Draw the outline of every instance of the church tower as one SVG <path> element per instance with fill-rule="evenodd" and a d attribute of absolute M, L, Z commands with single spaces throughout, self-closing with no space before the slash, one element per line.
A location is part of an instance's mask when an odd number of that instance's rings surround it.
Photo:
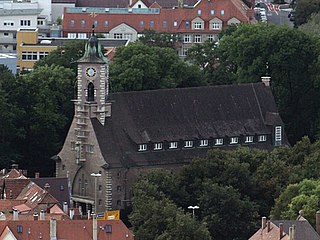
<path fill-rule="evenodd" d="M 75 116 L 77 125 L 75 129 L 77 139 L 76 143 L 77 151 L 77 161 L 81 162 L 86 160 L 85 155 L 84 146 L 90 146 L 90 143 L 87 143 L 87 122 L 93 118 L 97 118 L 100 123 L 104 126 L 106 116 L 110 115 L 110 104 L 106 102 L 109 93 L 108 72 L 108 59 L 104 57 L 101 47 L 97 38 L 93 32 L 85 47 L 85 52 L 82 58 L 78 60 L 77 89 L 77 98 L 75 101 Z"/>

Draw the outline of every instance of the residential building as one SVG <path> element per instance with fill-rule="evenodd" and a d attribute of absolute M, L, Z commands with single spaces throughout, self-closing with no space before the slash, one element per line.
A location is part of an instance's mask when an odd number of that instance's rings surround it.
<path fill-rule="evenodd" d="M 156 168 L 165 168 L 173 171 L 188 163 L 195 157 L 204 157 L 209 149 L 217 148 L 226 149 L 233 149 L 240 145 L 269 150 L 288 143 L 284 130 L 283 123 L 279 115 L 270 87 L 270 77 L 263 77 L 262 82 L 237 85 L 211 86 L 192 88 L 166 89 L 145 91 L 109 93 L 108 60 L 103 56 L 98 39 L 94 35 L 88 40 L 84 56 L 78 60 L 77 95 L 74 117 L 62 149 L 53 159 L 56 160 L 56 173 L 57 177 L 69 176 L 72 188 L 72 200 L 76 207 L 80 206 L 84 209 L 93 209 L 95 203 L 98 211 L 124 208 L 130 204 L 132 195 L 132 185 L 141 174 Z"/>
<path fill-rule="evenodd" d="M 59 220 L 53 219 L 43 220 L 35 218 L 34 220 L 8 220 L 4 219 L 0 220 L 0 239 L 11 240 L 43 239 L 48 240 L 66 239 L 89 240 L 133 240 L 135 235 L 125 226 L 121 220 L 97 220 L 96 218 L 88 220 Z"/>
<path fill-rule="evenodd" d="M 17 64 L 17 68 L 20 70 L 32 70 L 35 62 L 45 57 L 52 51 L 65 44 L 69 41 L 73 41 L 74 39 L 67 38 L 45 37 L 39 37 L 38 31 L 37 27 L 36 29 L 28 28 L 30 29 L 18 29 L 17 34 L 17 55 L 18 59 Z M 123 46 L 128 44 L 128 40 L 122 39 L 100 39 L 106 53 L 112 52 L 116 47 Z M 81 39 L 84 41 L 86 39 Z"/>
<path fill-rule="evenodd" d="M 0 2 L 0 52 L 16 52 L 16 31 L 19 29 L 39 28 L 39 33 L 45 36 L 49 34 L 50 28 L 47 26 L 51 24 L 51 0 L 32 1 L 22 0 L 15 0 L 13 1 L 5 0 Z"/>
<path fill-rule="evenodd" d="M 262 217 L 262 223 L 261 227 L 254 235 L 249 238 L 249 240 L 266 240 L 264 239 L 273 240 L 280 240 L 278 239 L 285 240 L 319 240 L 320 238 L 319 232 L 317 232 L 305 218 L 300 216 L 295 220 L 271 220 L 267 221 L 266 217 Z M 317 213 L 317 229 L 320 223 L 320 213 Z"/>
<path fill-rule="evenodd" d="M 186 6 L 176 3 L 178 7 L 168 8 L 163 8 L 159 5 L 155 6 L 154 4 L 149 5 L 146 1 L 141 1 L 133 3 L 130 7 L 125 8 L 109 7 L 85 7 L 65 8 L 63 22 L 63 36 L 70 38 L 87 38 L 90 34 L 92 25 L 95 25 L 95 32 L 104 35 L 108 38 L 117 39 L 129 39 L 134 42 L 141 35 L 144 30 L 153 30 L 157 32 L 164 32 L 177 35 L 181 38 L 181 43 L 178 48 L 180 56 L 185 56 L 188 48 L 195 43 L 202 43 L 206 41 L 213 41 L 218 39 L 218 34 L 229 25 L 241 23 L 252 23 L 256 22 L 253 10 L 246 5 L 242 0 L 232 0 L 228 1 L 220 0 L 213 1 L 203 0 L 199 0 L 191 6 Z"/>

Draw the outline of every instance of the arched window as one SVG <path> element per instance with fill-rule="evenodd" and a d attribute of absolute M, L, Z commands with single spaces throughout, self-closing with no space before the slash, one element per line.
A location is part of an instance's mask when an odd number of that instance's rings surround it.
<path fill-rule="evenodd" d="M 94 86 L 92 82 L 91 81 L 88 85 L 88 92 L 87 101 L 94 101 Z"/>

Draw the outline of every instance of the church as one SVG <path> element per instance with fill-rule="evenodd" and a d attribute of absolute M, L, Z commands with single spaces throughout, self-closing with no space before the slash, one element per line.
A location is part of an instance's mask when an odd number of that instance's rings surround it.
<path fill-rule="evenodd" d="M 262 77 L 262 82 L 237 85 L 208 86 L 191 88 L 165 89 L 144 91 L 109 93 L 108 61 L 103 54 L 97 37 L 93 34 L 87 42 L 85 52 L 82 58 L 78 60 L 77 85 L 77 97 L 74 101 L 75 108 L 74 117 L 62 149 L 56 156 L 56 177 L 63 177 L 68 176 L 70 180 L 72 201 L 73 207 L 81 207 L 84 213 L 89 210 L 100 212 L 113 209 L 123 209 L 131 204 L 132 194 L 132 185 L 141 174 L 156 168 L 165 168 L 173 171 L 178 168 L 189 163 L 195 157 L 205 156 L 208 150 L 214 148 L 231 149 L 241 145 L 256 148 L 270 150 L 277 146 L 288 144 L 284 130 L 284 125 L 279 115 L 270 87 L 270 77 Z"/>

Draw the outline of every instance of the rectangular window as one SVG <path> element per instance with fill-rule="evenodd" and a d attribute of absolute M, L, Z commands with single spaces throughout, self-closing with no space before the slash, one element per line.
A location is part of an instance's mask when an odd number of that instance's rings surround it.
<path fill-rule="evenodd" d="M 162 150 L 162 143 L 155 143 L 154 146 L 154 150 Z"/>
<path fill-rule="evenodd" d="M 70 26 L 74 26 L 75 25 L 75 21 L 74 20 L 70 20 Z"/>
<path fill-rule="evenodd" d="M 280 126 L 276 126 L 275 129 L 275 145 L 278 146 L 282 144 L 282 127 Z"/>
<path fill-rule="evenodd" d="M 215 30 L 220 30 L 222 26 L 221 23 L 215 22 L 213 22 L 212 25 L 212 29 Z"/>
<path fill-rule="evenodd" d="M 77 35 L 76 33 L 68 33 L 67 37 L 70 39 L 75 39 Z"/>
<path fill-rule="evenodd" d="M 184 36 L 184 43 L 191 43 L 192 42 L 191 39 L 191 35 L 187 34 L 185 35 Z"/>
<path fill-rule="evenodd" d="M 200 145 L 198 146 L 203 147 L 209 146 L 208 145 L 208 140 L 206 139 L 202 140 L 200 140 Z"/>
<path fill-rule="evenodd" d="M 215 144 L 214 145 L 216 146 L 223 145 L 223 139 L 221 138 L 217 138 L 219 139 L 215 139 Z"/>
<path fill-rule="evenodd" d="M 123 34 L 121 33 L 114 33 L 114 39 L 122 39 L 123 38 Z"/>
<path fill-rule="evenodd" d="M 94 151 L 94 146 L 92 145 L 87 144 L 86 147 L 86 152 L 89 153 L 93 153 Z"/>
<path fill-rule="evenodd" d="M 182 48 L 181 51 L 181 56 L 187 56 L 188 48 Z"/>
<path fill-rule="evenodd" d="M 124 35 L 123 33 L 123 38 L 126 39 L 132 40 L 133 35 L 130 33 L 125 33 Z"/>
<path fill-rule="evenodd" d="M 96 27 L 98 26 L 98 21 L 96 19 L 93 24 L 95 28 Z"/>
<path fill-rule="evenodd" d="M 144 21 L 140 21 L 140 26 L 143 27 L 144 25 Z"/>
<path fill-rule="evenodd" d="M 29 20 L 20 20 L 20 26 L 30 26 L 31 25 L 31 21 Z"/>
<path fill-rule="evenodd" d="M 147 144 L 139 144 L 138 149 L 138 151 L 146 151 L 147 149 Z"/>
<path fill-rule="evenodd" d="M 177 27 L 178 25 L 177 21 L 174 21 L 173 24 L 174 27 Z"/>
<path fill-rule="evenodd" d="M 81 20 L 80 24 L 81 24 L 82 27 L 84 27 L 86 23 L 86 21 L 85 20 Z"/>
<path fill-rule="evenodd" d="M 202 36 L 200 35 L 195 35 L 194 38 L 194 42 L 197 43 L 201 43 L 202 41 Z"/>
<path fill-rule="evenodd" d="M 104 21 L 104 27 L 108 27 L 109 25 L 109 21 L 105 20 L 107 21 Z"/>
<path fill-rule="evenodd" d="M 209 34 L 208 36 L 207 34 L 207 40 L 210 42 L 214 42 L 215 40 L 215 36 L 213 34 Z"/>
<path fill-rule="evenodd" d="M 178 142 L 170 142 L 169 149 L 177 149 L 178 145 Z"/>
<path fill-rule="evenodd" d="M 245 143 L 252 143 L 253 141 L 253 136 L 246 136 L 245 139 Z"/>
<path fill-rule="evenodd" d="M 202 12 L 201 9 L 197 9 L 199 10 L 197 12 L 198 16 L 200 16 Z"/>
<path fill-rule="evenodd" d="M 153 28 L 155 24 L 154 21 L 150 21 L 150 27 Z"/>
<path fill-rule="evenodd" d="M 31 60 L 35 61 L 39 60 L 38 57 L 38 53 L 36 52 L 22 52 L 22 60 Z"/>
<path fill-rule="evenodd" d="M 226 12 L 222 9 L 220 13 L 222 14 L 220 15 L 224 15 L 225 13 Z"/>
<path fill-rule="evenodd" d="M 184 146 L 185 148 L 189 148 L 193 147 L 193 141 L 188 140 L 186 141 L 185 142 Z"/>
<path fill-rule="evenodd" d="M 237 144 L 238 142 L 238 137 L 231 137 L 230 140 L 230 144 Z"/>
<path fill-rule="evenodd" d="M 211 15 L 214 15 L 215 13 L 214 9 L 213 9 L 210 11 Z"/>
<path fill-rule="evenodd" d="M 169 26 L 168 25 L 167 21 L 163 21 L 163 22 L 162 26 L 165 27 Z"/>
<path fill-rule="evenodd" d="M 85 33 L 78 33 L 78 38 L 81 39 L 86 39 L 87 38 L 87 34 Z"/>
<path fill-rule="evenodd" d="M 203 23 L 201 22 L 194 22 L 194 29 L 202 29 L 203 27 Z"/>
<path fill-rule="evenodd" d="M 9 34 L 8 32 L 4 32 L 3 34 L 6 38 L 7 36 L 8 38 Z"/>
<path fill-rule="evenodd" d="M 186 29 L 188 29 L 190 26 L 190 22 L 188 21 L 185 22 Z"/>
<path fill-rule="evenodd" d="M 258 137 L 258 141 L 261 142 L 265 142 L 267 140 L 267 136 L 265 135 L 261 135 Z"/>
<path fill-rule="evenodd" d="M 75 142 L 71 142 L 71 150 L 74 151 L 76 150 L 76 143 Z"/>

